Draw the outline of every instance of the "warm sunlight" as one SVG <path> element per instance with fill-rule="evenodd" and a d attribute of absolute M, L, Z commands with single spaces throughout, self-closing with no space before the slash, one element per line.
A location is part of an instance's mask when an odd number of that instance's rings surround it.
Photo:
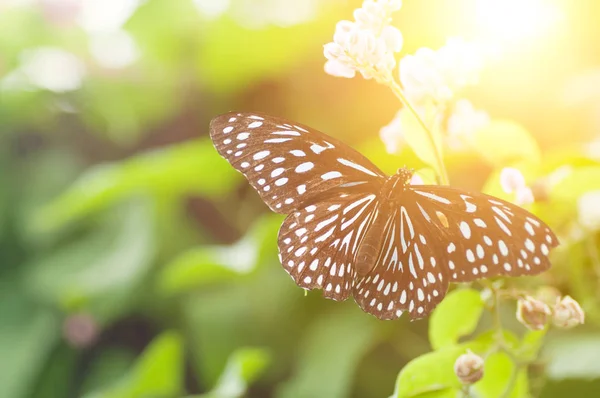
<path fill-rule="evenodd" d="M 564 12 L 551 0 L 477 0 L 477 19 L 482 33 L 495 42 L 508 42 L 541 36 L 546 33 L 564 18 Z"/>

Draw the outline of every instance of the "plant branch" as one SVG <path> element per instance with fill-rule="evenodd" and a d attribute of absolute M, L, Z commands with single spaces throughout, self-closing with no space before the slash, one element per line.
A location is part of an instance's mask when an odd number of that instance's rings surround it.
<path fill-rule="evenodd" d="M 446 169 L 443 160 L 441 152 L 439 149 L 432 132 L 418 113 L 405 96 L 399 84 L 394 79 L 388 79 L 387 85 L 388 84 L 394 93 L 409 110 L 418 121 L 420 125 L 425 132 L 427 136 L 436 158 L 437 167 L 440 173 L 440 177 L 442 185 L 448 185 L 449 181 Z"/>

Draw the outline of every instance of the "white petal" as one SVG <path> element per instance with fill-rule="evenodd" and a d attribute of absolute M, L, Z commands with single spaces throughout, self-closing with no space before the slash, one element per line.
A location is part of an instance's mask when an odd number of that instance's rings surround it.
<path fill-rule="evenodd" d="M 338 77 L 353 78 L 355 75 L 356 70 L 347 65 L 335 60 L 328 60 L 325 64 L 324 69 L 327 74 Z"/>
<path fill-rule="evenodd" d="M 534 202 L 534 197 L 531 188 L 527 187 L 522 187 L 518 189 L 517 189 L 515 193 L 515 203 L 519 205 L 525 205 L 530 204 Z"/>
<path fill-rule="evenodd" d="M 398 52 L 401 50 L 403 43 L 403 38 L 401 32 L 396 28 L 392 26 L 386 26 L 383 30 L 381 36 L 386 44 L 388 50 L 394 52 Z"/>

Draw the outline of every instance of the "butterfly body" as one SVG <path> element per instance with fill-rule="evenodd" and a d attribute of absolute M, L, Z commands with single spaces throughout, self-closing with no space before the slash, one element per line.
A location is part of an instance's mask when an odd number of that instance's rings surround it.
<path fill-rule="evenodd" d="M 532 275 L 546 270 L 550 265 L 547 254 L 559 242 L 551 230 L 538 218 L 514 204 L 483 194 L 446 186 L 426 185 L 411 185 L 412 170 L 402 168 L 389 177 L 358 152 L 339 141 L 309 127 L 266 115 L 231 113 L 214 118 L 209 132 L 218 152 L 244 175 L 272 211 L 287 215 L 278 234 L 279 259 L 297 285 L 305 289 L 321 289 L 326 298 L 343 301 L 352 296 L 363 310 L 381 319 L 395 319 L 407 311 L 412 319 L 427 316 L 443 298 L 450 282 L 468 282 L 482 277 Z"/>

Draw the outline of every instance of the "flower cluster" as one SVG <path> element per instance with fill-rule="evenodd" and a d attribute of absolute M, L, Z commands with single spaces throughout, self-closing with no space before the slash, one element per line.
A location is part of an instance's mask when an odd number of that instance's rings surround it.
<path fill-rule="evenodd" d="M 401 8 L 402 0 L 365 0 L 361 8 L 354 10 L 355 21 L 340 21 L 336 26 L 333 42 L 327 43 L 324 47 L 324 54 L 327 59 L 325 66 L 325 71 L 334 76 L 350 78 L 354 77 L 357 71 L 366 79 L 374 78 L 379 81 L 390 80 L 392 72 L 397 64 L 394 54 L 401 50 L 403 42 L 402 35 L 398 29 L 390 25 L 391 19 L 391 13 Z"/>
<path fill-rule="evenodd" d="M 489 115 L 484 111 L 475 109 L 471 102 L 466 99 L 459 99 L 454 105 L 453 112 L 448 119 L 447 123 L 448 145 L 456 149 L 463 148 L 465 143 L 479 130 L 489 125 L 491 121 Z"/>
<path fill-rule="evenodd" d="M 458 38 L 452 38 L 447 41 L 446 45 L 436 51 L 428 48 L 421 48 L 413 55 L 407 55 L 400 62 L 399 75 L 405 94 L 412 104 L 417 105 L 432 101 L 439 104 L 447 102 L 454 97 L 456 92 L 468 85 L 476 83 L 483 63 L 480 53 L 475 45 Z"/>
<path fill-rule="evenodd" d="M 460 99 L 454 103 L 452 111 L 446 122 L 446 136 L 444 137 L 449 147 L 455 150 L 463 149 L 468 146 L 470 140 L 477 131 L 489 125 L 491 121 L 489 115 L 484 111 L 475 109 L 470 101 L 466 99 Z M 387 125 L 383 126 L 380 130 L 380 138 L 384 143 L 388 153 L 399 153 L 402 149 L 405 143 L 402 122 L 403 114 L 410 111 L 406 108 L 402 108 Z M 417 113 L 423 113 L 419 107 L 415 107 Z"/>
<path fill-rule="evenodd" d="M 585 314 L 578 302 L 573 299 L 569 296 L 557 297 L 555 303 L 551 308 L 546 302 L 527 296 L 518 300 L 517 307 L 517 318 L 523 325 L 532 330 L 543 330 L 551 317 L 554 326 L 565 329 L 571 328 L 584 323 L 585 319 Z"/>
<path fill-rule="evenodd" d="M 533 193 L 530 187 L 528 187 L 522 174 L 518 169 L 507 167 L 502 169 L 500 176 L 500 183 L 502 188 L 506 193 L 515 195 L 515 203 L 521 205 L 533 203 L 534 199 Z"/>

